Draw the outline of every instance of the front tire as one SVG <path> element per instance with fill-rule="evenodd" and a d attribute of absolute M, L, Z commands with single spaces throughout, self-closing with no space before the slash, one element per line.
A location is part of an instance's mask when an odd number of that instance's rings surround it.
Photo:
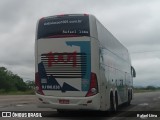
<path fill-rule="evenodd" d="M 131 101 L 131 94 L 129 92 L 128 99 L 128 107 L 130 105 Z"/>
<path fill-rule="evenodd" d="M 131 94 L 128 90 L 128 99 L 126 105 L 129 106 L 130 106 L 131 102 Z"/>

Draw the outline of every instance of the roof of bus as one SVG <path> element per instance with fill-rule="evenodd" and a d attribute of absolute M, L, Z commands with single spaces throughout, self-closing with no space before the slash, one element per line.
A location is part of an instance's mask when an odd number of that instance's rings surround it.
<path fill-rule="evenodd" d="M 56 15 L 43 17 L 40 19 L 47 19 L 52 18 L 59 17 L 72 16 L 70 17 L 75 16 L 94 16 L 90 14 L 58 14 L 60 15 Z"/>

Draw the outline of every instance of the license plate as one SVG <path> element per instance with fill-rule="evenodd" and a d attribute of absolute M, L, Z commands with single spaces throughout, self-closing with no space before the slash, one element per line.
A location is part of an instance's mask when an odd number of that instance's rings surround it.
<path fill-rule="evenodd" d="M 59 103 L 62 104 L 69 104 L 69 100 L 63 99 L 59 99 Z"/>

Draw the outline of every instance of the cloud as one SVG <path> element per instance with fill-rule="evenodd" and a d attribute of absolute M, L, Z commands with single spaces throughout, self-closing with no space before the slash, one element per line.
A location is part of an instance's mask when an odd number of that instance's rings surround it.
<path fill-rule="evenodd" d="M 65 0 L 47 0 L 43 1 L 37 0 L 1 0 L 0 3 L 0 27 L 0 65 L 5 66 L 9 69 L 25 78 L 34 79 L 34 45 L 36 25 L 38 19 L 45 16 L 49 16 L 59 14 L 82 13 L 87 13 L 95 15 L 99 20 L 120 42 L 126 46 L 131 54 L 132 63 L 135 68 L 137 72 L 137 77 L 134 81 L 135 85 L 139 84 L 148 85 L 153 83 L 150 79 L 155 80 L 154 84 L 159 83 L 158 81 L 160 77 L 159 73 L 158 73 L 160 65 L 160 56 L 158 51 L 156 52 L 155 50 L 160 50 L 160 33 L 159 35 L 160 27 L 159 23 L 160 19 L 159 13 L 160 11 L 160 1 L 158 0 L 150 1 L 152 0 L 130 0 L 132 1 L 125 0 L 117 1 L 103 0 L 99 1 L 95 0 L 70 0 L 66 2 Z M 146 52 L 148 51 L 154 51 L 152 52 Z M 137 52 L 143 52 L 141 53 L 135 53 Z"/>
<path fill-rule="evenodd" d="M 137 75 L 139 77 L 135 78 L 134 83 L 136 84 L 134 85 L 140 86 L 149 85 L 153 85 L 160 86 L 160 82 L 159 80 L 160 74 L 159 76 L 160 61 L 160 57 L 158 57 L 153 54 L 149 56 L 147 53 L 146 55 L 144 55 L 138 58 L 133 61 L 133 64 L 136 69 Z"/>

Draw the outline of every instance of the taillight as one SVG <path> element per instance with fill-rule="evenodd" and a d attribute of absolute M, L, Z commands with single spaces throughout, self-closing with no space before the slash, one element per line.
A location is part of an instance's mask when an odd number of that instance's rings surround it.
<path fill-rule="evenodd" d="M 89 16 L 89 14 L 84 14 L 84 16 Z"/>
<path fill-rule="evenodd" d="M 43 17 L 39 20 L 42 21 L 44 20 L 44 17 Z"/>
<path fill-rule="evenodd" d="M 65 16 L 65 14 L 59 14 L 61 15 L 56 15 L 59 17 Z"/>
<path fill-rule="evenodd" d="M 36 93 L 43 95 L 44 95 L 43 90 L 42 92 L 42 87 L 40 82 L 40 78 L 38 73 L 36 73 L 35 76 L 35 82 L 36 88 L 35 89 Z"/>
<path fill-rule="evenodd" d="M 87 92 L 86 97 L 92 96 L 98 93 L 98 88 L 97 77 L 95 73 L 91 73 L 90 87 L 88 93 Z"/>

